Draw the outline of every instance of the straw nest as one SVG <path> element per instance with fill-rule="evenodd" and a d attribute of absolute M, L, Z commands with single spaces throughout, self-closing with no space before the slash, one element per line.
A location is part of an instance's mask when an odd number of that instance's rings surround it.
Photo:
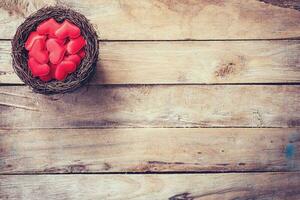
<path fill-rule="evenodd" d="M 12 54 L 13 62 L 12 64 L 15 72 L 25 84 L 30 86 L 36 92 L 44 94 L 63 93 L 72 91 L 86 83 L 94 73 L 96 66 L 99 50 L 98 39 L 96 31 L 86 18 L 85 16 L 71 9 L 59 6 L 54 6 L 52 7 L 46 7 L 39 10 L 31 15 L 18 27 L 15 35 L 12 41 Z M 24 45 L 30 33 L 35 30 L 40 23 L 50 18 L 53 18 L 60 23 L 67 19 L 80 28 L 81 34 L 86 39 L 86 44 L 84 48 L 86 54 L 75 72 L 71 74 L 63 81 L 52 80 L 49 82 L 44 82 L 39 79 L 33 77 L 28 67 L 28 51 L 26 50 Z"/>

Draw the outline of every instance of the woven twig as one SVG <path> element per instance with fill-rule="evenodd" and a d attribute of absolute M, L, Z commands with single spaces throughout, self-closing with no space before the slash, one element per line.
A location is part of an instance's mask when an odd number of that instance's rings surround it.
<path fill-rule="evenodd" d="M 86 18 L 85 16 L 68 8 L 57 6 L 52 7 L 46 7 L 39 10 L 31 15 L 18 27 L 15 35 L 12 41 L 12 49 L 13 67 L 16 73 L 25 84 L 31 86 L 35 92 L 46 94 L 63 93 L 71 91 L 85 84 L 91 77 L 94 73 L 99 52 L 99 47 L 97 34 L 93 27 Z M 71 74 L 63 81 L 52 80 L 49 82 L 43 82 L 38 78 L 34 78 L 28 68 L 28 53 L 24 45 L 30 33 L 35 30 L 39 24 L 49 18 L 54 18 L 58 22 L 63 22 L 66 18 L 80 28 L 81 34 L 87 42 L 85 46 L 85 56 L 78 67 L 76 71 Z"/>

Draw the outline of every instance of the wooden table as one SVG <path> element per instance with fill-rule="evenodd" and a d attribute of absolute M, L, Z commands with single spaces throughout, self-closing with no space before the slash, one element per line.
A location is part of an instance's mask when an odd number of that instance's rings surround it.
<path fill-rule="evenodd" d="M 81 0 L 74 1 L 68 0 L 22 0 L 18 1 L 2 0 L 0 6 L 0 199 L 46 200 L 57 199 L 141 199 L 158 200 L 162 199 L 181 200 L 207 199 L 212 200 L 226 199 L 235 200 L 300 200 L 300 195 L 300 44 L 300 0 L 250 0 L 246 1 L 232 0 Z M 18 79 L 11 66 L 11 39 L 17 27 L 29 14 L 46 5 L 53 5 L 58 3 L 84 13 L 96 27 L 100 38 L 100 59 L 94 79 L 87 85 L 72 93 L 47 96 L 34 93 Z"/>

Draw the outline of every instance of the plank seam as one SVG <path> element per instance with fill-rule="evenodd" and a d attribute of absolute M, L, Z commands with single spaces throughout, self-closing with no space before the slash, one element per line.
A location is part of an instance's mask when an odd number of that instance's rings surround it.
<path fill-rule="evenodd" d="M 260 82 L 256 82 L 252 83 L 146 83 L 148 84 L 142 83 L 134 83 L 114 84 L 88 84 L 85 86 L 106 86 L 121 87 L 134 86 L 132 87 L 145 86 L 194 86 L 192 85 L 199 86 L 220 86 L 224 85 L 233 86 L 238 86 L 251 85 L 255 86 L 260 85 L 267 85 L 276 86 L 287 85 L 296 86 L 300 85 L 300 82 L 268 82 L 264 83 Z M 0 86 L 26 86 L 25 84 L 21 83 L 11 83 L 13 84 L 7 83 L 0 83 Z"/>
<path fill-rule="evenodd" d="M 220 41 L 224 42 L 228 41 L 229 42 L 235 41 L 239 42 L 246 41 L 296 41 L 294 40 L 299 41 L 300 39 L 300 37 L 292 37 L 290 38 L 266 38 L 258 39 L 254 38 L 244 39 L 237 39 L 239 38 L 233 39 L 177 39 L 163 40 L 165 39 L 159 40 L 115 40 L 99 39 L 98 42 L 198 42 L 196 41 L 203 42 L 216 42 Z M 0 41 L 11 41 L 11 39 L 4 38 L 3 37 Z"/>
<path fill-rule="evenodd" d="M 264 127 L 250 126 L 249 127 L 245 126 L 223 126 L 225 127 L 219 126 L 201 126 L 181 127 L 176 127 L 174 126 L 170 127 L 166 126 L 160 127 L 146 127 L 148 126 L 142 127 L 138 127 L 124 126 L 122 127 L 74 127 L 38 127 L 30 128 L 26 127 L 14 128 L 10 128 L 0 127 L 0 131 L 19 130 L 45 130 L 49 129 L 52 130 L 59 129 L 57 130 L 64 129 L 72 129 L 70 130 L 79 129 L 87 129 L 85 130 L 92 129 L 273 129 L 277 128 L 280 129 L 299 128 L 298 126 L 288 126 L 284 127 L 276 126 L 268 126 Z"/>
<path fill-rule="evenodd" d="M 264 171 L 254 170 L 250 170 L 242 171 L 235 170 L 231 171 L 165 171 L 161 172 L 155 171 L 135 172 L 78 172 L 56 173 L 58 172 L 48 173 L 33 172 L 25 173 L 0 173 L 0 176 L 17 176 L 38 175 L 125 175 L 144 174 L 148 174 L 152 175 L 159 174 L 251 174 L 255 173 L 259 174 L 264 173 L 299 173 L 300 171 L 300 170 L 268 170 Z"/>

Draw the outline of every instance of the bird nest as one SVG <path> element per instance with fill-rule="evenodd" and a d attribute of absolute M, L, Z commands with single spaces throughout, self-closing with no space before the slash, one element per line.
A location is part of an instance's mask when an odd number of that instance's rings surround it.
<path fill-rule="evenodd" d="M 18 28 L 12 40 L 12 59 L 13 57 L 12 65 L 16 73 L 23 82 L 33 88 L 33 91 L 44 94 L 63 93 L 72 91 L 86 83 L 94 73 L 96 66 L 99 50 L 98 38 L 95 30 L 85 16 L 71 9 L 59 6 L 55 6 L 51 7 L 46 7 L 39 10 L 28 17 Z M 53 80 L 48 82 L 44 82 L 38 78 L 33 77 L 28 66 L 28 52 L 25 48 L 25 43 L 31 32 L 35 31 L 38 25 L 49 18 L 53 18 L 60 23 L 67 19 L 81 29 L 81 34 L 87 42 L 84 48 L 85 52 L 85 56 L 76 70 L 76 71 L 71 74 L 63 81 Z"/>

